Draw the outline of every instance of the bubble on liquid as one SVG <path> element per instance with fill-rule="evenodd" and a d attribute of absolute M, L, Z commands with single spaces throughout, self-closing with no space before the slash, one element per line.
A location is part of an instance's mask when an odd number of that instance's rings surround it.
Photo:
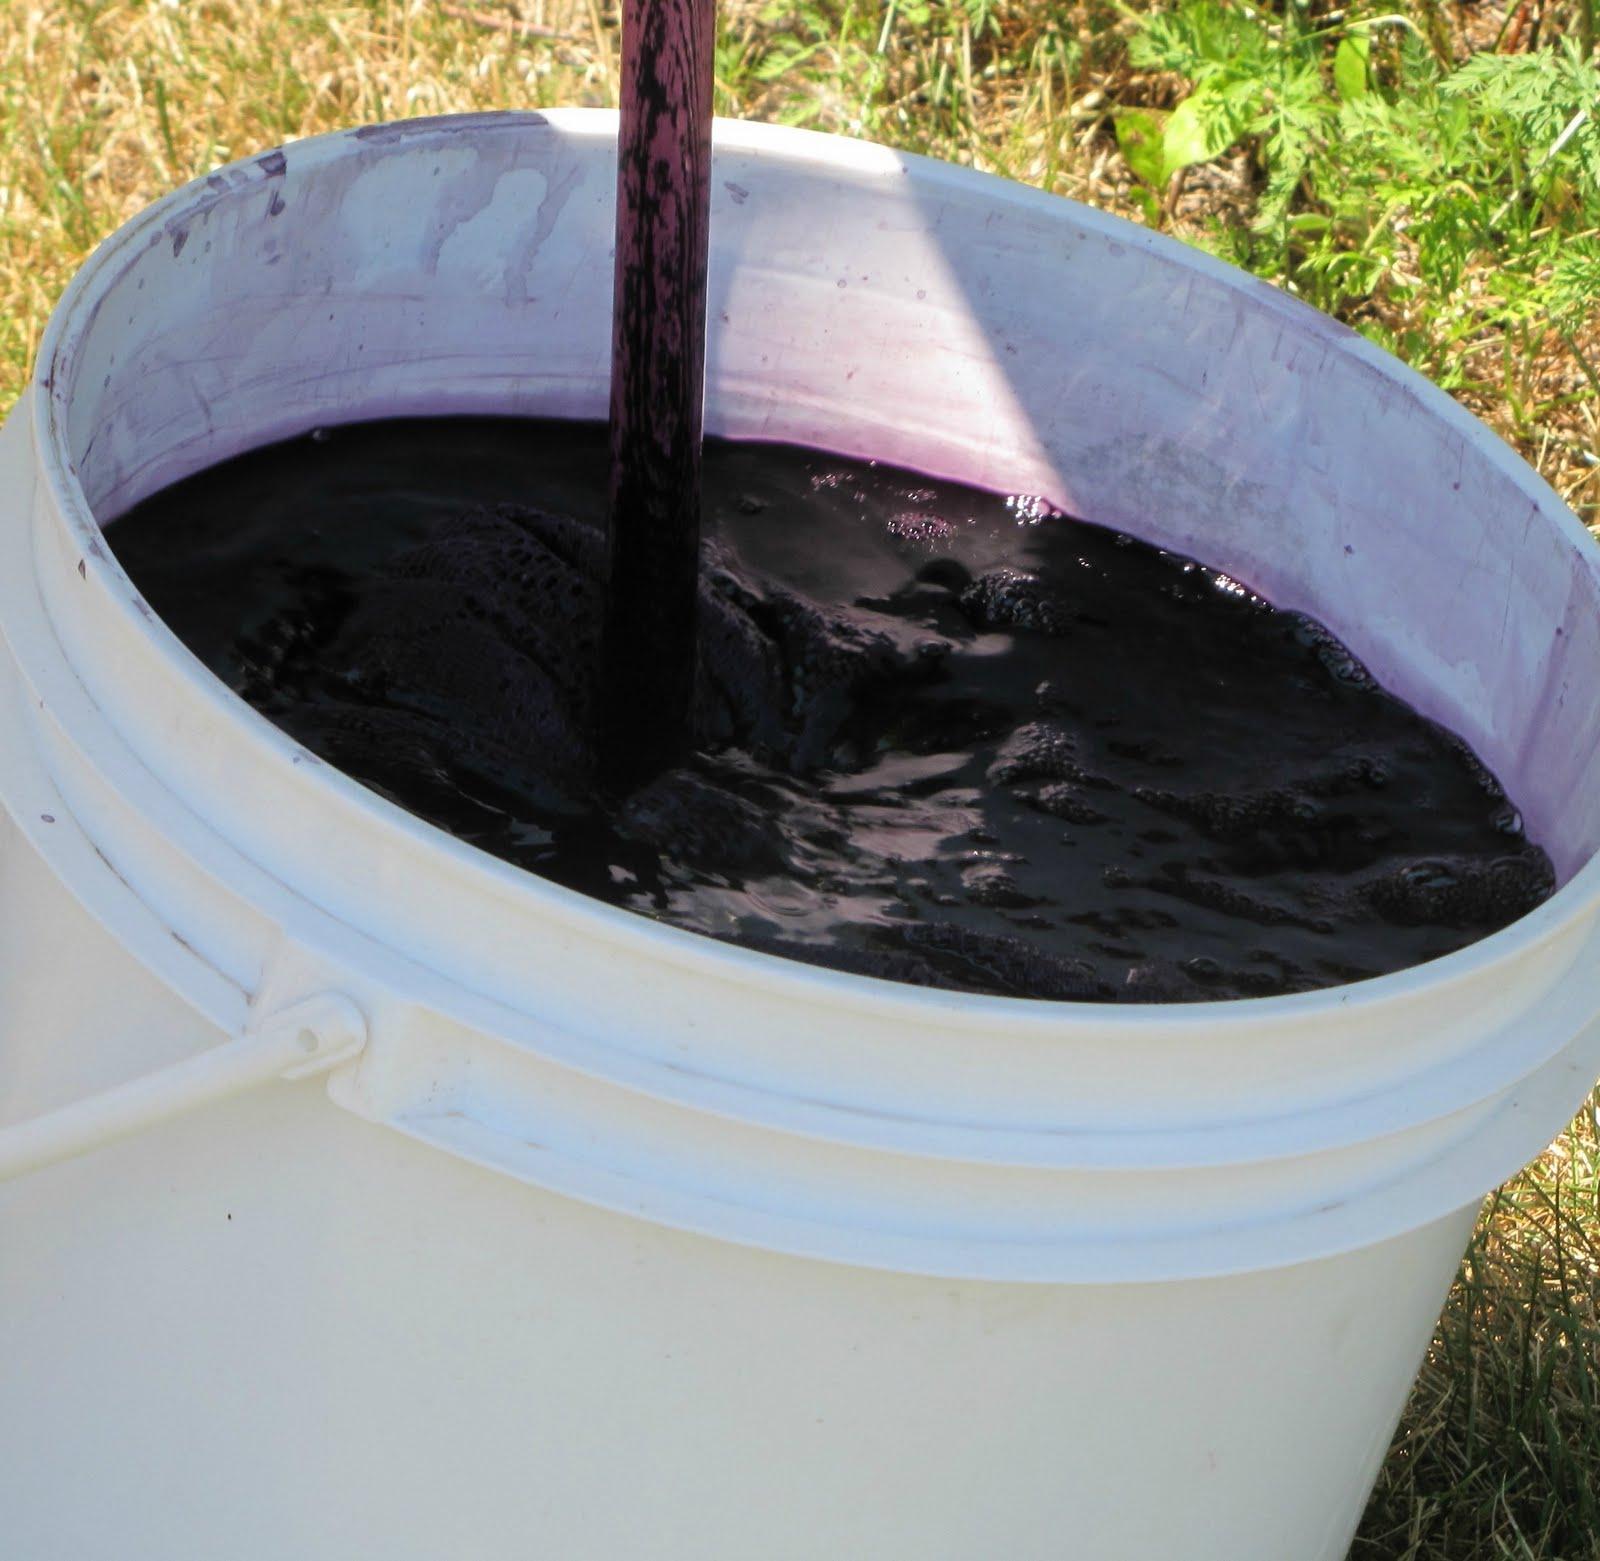
<path fill-rule="evenodd" d="M 913 510 L 897 512 L 885 524 L 890 535 L 902 541 L 923 545 L 932 545 L 948 540 L 954 529 L 948 520 L 939 515 Z"/>
<path fill-rule="evenodd" d="M 1133 793 L 1143 803 L 1170 816 L 1190 821 L 1210 838 L 1223 841 L 1247 838 L 1265 831 L 1313 823 L 1319 814 L 1314 800 L 1290 788 L 1254 792 L 1226 793 L 1203 792 L 1187 794 L 1141 785 Z"/>
<path fill-rule="evenodd" d="M 1488 860 L 1460 857 L 1423 859 L 1406 863 L 1374 876 L 1363 885 L 1362 895 L 1380 914 L 1400 925 L 1428 925 L 1461 927 L 1505 925 L 1536 907 L 1554 891 L 1554 873 L 1548 858 L 1543 851 L 1529 850 Z"/>
<path fill-rule="evenodd" d="M 1016 729 L 1000 746 L 988 770 L 988 779 L 992 784 L 1006 786 L 1029 780 L 1059 780 L 1083 783 L 1089 776 L 1078 760 L 1078 739 L 1072 731 L 1055 721 L 1031 721 Z"/>
<path fill-rule="evenodd" d="M 1317 662 L 1335 681 L 1350 688 L 1368 691 L 1377 689 L 1377 684 L 1365 666 L 1348 647 L 1319 622 L 1303 614 L 1295 614 L 1291 616 L 1293 624 L 1292 635 L 1296 643 L 1311 651 Z"/>
<path fill-rule="evenodd" d="M 1070 633 L 1074 616 L 1055 588 L 1029 572 L 1003 566 L 978 577 L 960 596 L 960 605 L 975 626 L 983 629 L 1022 628 L 1057 637 Z"/>
<path fill-rule="evenodd" d="M 966 897 L 974 904 L 990 907 L 1020 908 L 1038 904 L 1037 900 L 1024 892 L 1020 887 L 1015 876 L 1002 865 L 994 863 L 975 863 L 962 870 L 962 880 Z"/>
<path fill-rule="evenodd" d="M 1040 495 L 1012 494 L 1005 499 L 1005 506 L 1021 525 L 1036 525 L 1043 521 L 1061 518 L 1061 513 Z"/>
<path fill-rule="evenodd" d="M 1029 799 L 1039 810 L 1070 823 L 1086 827 L 1105 822 L 1107 815 L 1088 800 L 1079 786 L 1063 782 L 1058 782 L 1039 787 Z"/>

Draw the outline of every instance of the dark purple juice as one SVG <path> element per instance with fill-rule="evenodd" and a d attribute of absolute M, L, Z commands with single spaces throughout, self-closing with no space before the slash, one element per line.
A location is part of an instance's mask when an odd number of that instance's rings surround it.
<path fill-rule="evenodd" d="M 244 455 L 157 494 L 109 529 L 115 553 L 156 611 L 227 685 L 332 764 L 469 843 L 595 898 L 714 937 L 862 973 L 956 989 L 1094 1001 L 1200 999 L 1302 991 L 1394 970 L 1450 952 L 1525 913 L 1552 892 L 1552 866 L 1495 780 L 1462 742 L 1380 689 L 1328 631 L 1199 564 L 1070 518 L 1033 499 L 987 493 L 798 448 L 712 442 L 706 446 L 692 754 L 622 797 L 597 783 L 598 676 L 609 455 L 603 426 L 460 418 L 353 424 Z"/>

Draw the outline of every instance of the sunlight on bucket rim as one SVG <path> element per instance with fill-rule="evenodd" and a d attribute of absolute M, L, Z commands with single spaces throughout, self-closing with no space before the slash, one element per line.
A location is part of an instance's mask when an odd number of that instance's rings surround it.
<path fill-rule="evenodd" d="M 941 991 L 813 966 L 720 942 L 591 899 L 492 857 L 397 806 L 328 764 L 298 765 L 307 750 L 255 711 L 204 667 L 163 622 L 141 613 L 136 591 L 108 549 L 77 475 L 62 414 L 73 387 L 57 378 L 70 344 L 92 326 L 100 284 L 177 215 L 232 195 L 206 183 L 215 173 L 191 182 L 148 208 L 107 238 L 75 276 L 46 326 L 29 390 L 40 470 L 85 557 L 87 570 L 124 620 L 154 644 L 164 662 L 197 701 L 236 724 L 244 716 L 256 745 L 279 766 L 297 764 L 296 785 L 378 816 L 427 858 L 473 880 L 494 898 L 518 899 L 559 912 L 602 940 L 742 985 L 802 989 L 810 1001 L 910 1018 L 921 1012 L 947 1026 L 1055 1029 L 1066 1023 L 1149 1032 L 1152 1020 L 1177 1033 L 1217 1027 L 1252 1029 L 1332 1011 L 1351 1011 L 1428 993 L 1470 970 L 1505 965 L 1594 911 L 1600 896 L 1600 854 L 1592 855 L 1543 905 L 1500 930 L 1442 957 L 1389 974 L 1300 994 L 1186 1003 L 1088 1003 Z M 825 148 L 832 166 L 843 154 L 873 169 L 911 167 L 959 184 L 995 186 L 995 176 L 814 132 L 718 120 L 717 146 L 812 162 Z M 1255 302 L 1269 294 L 1274 307 L 1326 318 L 1247 274 L 1117 217 L 1069 202 L 1077 222 L 1145 249 L 1177 254 Z M 1331 350 L 1357 356 L 1425 403 L 1428 412 L 1483 439 L 1484 426 L 1413 370 L 1343 327 Z M 1568 537 L 1600 575 L 1600 549 L 1560 498 L 1513 452 L 1496 439 L 1485 450 L 1521 488 L 1553 511 Z M 600 110 L 553 110 L 535 115 L 459 116 L 502 123 L 547 124 L 572 139 L 614 139 L 615 114 Z M 290 144 L 302 155 L 335 156 L 356 132 L 342 131 Z M 1064 199 L 1006 183 L 1008 197 L 1059 212 Z M 250 179 L 265 153 L 227 164 L 220 175 Z M 440 126 L 436 120 L 400 121 L 399 135 L 424 136 Z"/>

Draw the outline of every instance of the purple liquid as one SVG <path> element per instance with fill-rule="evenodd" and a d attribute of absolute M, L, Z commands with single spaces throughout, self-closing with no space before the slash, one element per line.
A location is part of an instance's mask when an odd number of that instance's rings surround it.
<path fill-rule="evenodd" d="M 457 418 L 352 425 L 246 454 L 154 496 L 109 529 L 113 548 L 147 600 L 218 676 L 298 739 L 349 774 L 470 843 L 595 898 L 717 938 L 882 977 L 966 990 L 1082 1000 L 1185 1000 L 1306 990 L 1395 970 L 1457 949 L 1534 908 L 1554 887 L 1550 864 L 1493 778 L 1461 742 L 1377 687 L 1348 650 L 1308 618 L 1279 611 L 1206 567 L 1065 517 L 1046 506 L 785 446 L 708 443 L 690 754 L 623 796 L 599 784 L 597 656 L 605 584 L 606 430 L 600 426 Z"/>

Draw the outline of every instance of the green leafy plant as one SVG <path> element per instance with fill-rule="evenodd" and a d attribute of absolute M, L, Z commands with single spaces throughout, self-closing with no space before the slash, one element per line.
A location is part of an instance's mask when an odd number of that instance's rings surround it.
<path fill-rule="evenodd" d="M 1178 173 L 1237 147 L 1247 151 L 1257 187 L 1251 222 L 1212 231 L 1211 247 L 1352 322 L 1451 388 L 1477 385 L 1509 334 L 1533 351 L 1544 334 L 1563 342 L 1595 392 L 1593 365 L 1579 344 L 1582 322 L 1600 300 L 1600 275 L 1589 258 L 1600 218 L 1600 74 L 1574 38 L 1533 54 L 1479 54 L 1447 67 L 1426 28 L 1402 15 L 1349 12 L 1319 25 L 1291 4 L 1275 13 L 1217 0 L 1180 0 L 1174 8 L 1140 17 L 1128 52 L 1134 65 L 1184 78 L 1186 89 L 1170 111 L 1127 110 L 1116 121 L 1120 143 L 1149 221 L 1165 215 L 1157 196 Z M 1503 375 L 1497 389 L 1515 402 L 1522 391 Z"/>

